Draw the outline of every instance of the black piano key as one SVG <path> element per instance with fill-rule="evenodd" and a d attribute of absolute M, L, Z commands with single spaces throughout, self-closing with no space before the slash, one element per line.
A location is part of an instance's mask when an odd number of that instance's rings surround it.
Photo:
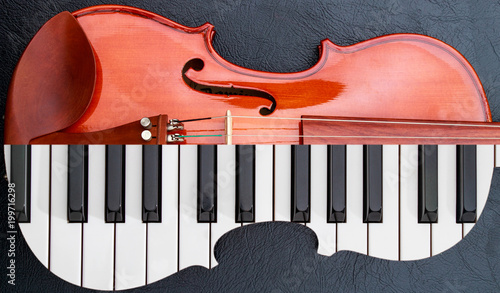
<path fill-rule="evenodd" d="M 198 193 L 197 212 L 198 222 L 217 222 L 217 210 L 216 206 L 217 196 L 217 146 L 213 145 L 198 145 L 198 182 L 197 180 Z"/>
<path fill-rule="evenodd" d="M 105 174 L 106 178 L 105 199 L 105 221 L 108 223 L 121 223 L 125 222 L 125 150 L 125 146 L 119 145 L 106 145 L 106 167 Z"/>
<path fill-rule="evenodd" d="M 142 221 L 146 223 L 149 222 L 161 222 L 161 161 L 162 155 L 161 150 L 161 146 L 155 145 L 143 145 L 143 159 L 142 202 Z"/>
<path fill-rule="evenodd" d="M 291 152 L 291 181 L 292 185 L 291 194 L 291 222 L 310 222 L 310 145 L 292 145 Z"/>
<path fill-rule="evenodd" d="M 382 212 L 383 188 L 383 181 L 382 177 L 383 173 L 383 164 L 382 145 L 365 145 L 363 148 L 364 157 L 363 164 L 364 168 L 363 191 L 363 223 L 381 223 L 383 215 Z"/>
<path fill-rule="evenodd" d="M 327 160 L 327 210 L 327 222 L 332 223 L 344 223 L 346 220 L 346 145 L 329 145 L 327 148 L 328 159 Z"/>
<path fill-rule="evenodd" d="M 236 148 L 236 171 L 235 169 L 236 177 L 236 223 L 252 222 L 255 221 L 255 150 L 255 145 L 238 145 Z"/>
<path fill-rule="evenodd" d="M 476 146 L 472 145 L 459 145 L 457 148 L 457 208 L 456 219 L 457 223 L 474 223 L 476 220 L 477 214 L 477 179 L 476 150 Z"/>
<path fill-rule="evenodd" d="M 68 222 L 81 223 L 88 221 L 88 146 L 84 145 L 68 145 L 68 152 L 68 208 L 67 212 Z"/>
<path fill-rule="evenodd" d="M 438 223 L 438 145 L 418 145 L 418 158 L 419 162 L 418 167 L 418 223 Z"/>
<path fill-rule="evenodd" d="M 16 218 L 19 223 L 30 223 L 30 203 L 31 181 L 31 145 L 12 145 L 11 150 L 11 175 L 10 182 L 15 184 L 14 188 L 16 197 L 15 206 L 14 204 Z"/>

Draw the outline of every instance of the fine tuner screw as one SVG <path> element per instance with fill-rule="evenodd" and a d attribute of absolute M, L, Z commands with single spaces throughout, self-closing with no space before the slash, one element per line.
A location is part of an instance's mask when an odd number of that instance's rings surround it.
<path fill-rule="evenodd" d="M 184 130 L 184 126 L 183 123 L 179 122 L 179 120 L 177 119 L 171 119 L 167 125 L 167 131 L 175 131 Z"/>

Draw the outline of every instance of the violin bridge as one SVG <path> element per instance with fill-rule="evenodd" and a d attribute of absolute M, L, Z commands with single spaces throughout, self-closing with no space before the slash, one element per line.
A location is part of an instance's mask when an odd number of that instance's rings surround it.
<path fill-rule="evenodd" d="M 225 120 L 225 139 L 226 145 L 232 145 L 232 137 L 233 131 L 232 126 L 233 128 L 232 118 L 230 110 L 227 110 Z"/>

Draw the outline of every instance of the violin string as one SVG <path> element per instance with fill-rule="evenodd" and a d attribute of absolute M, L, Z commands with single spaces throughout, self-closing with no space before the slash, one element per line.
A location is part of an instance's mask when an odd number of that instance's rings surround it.
<path fill-rule="evenodd" d="M 469 140 L 500 140 L 500 137 L 439 137 L 417 136 L 349 136 L 337 135 L 339 136 L 331 135 L 333 136 L 325 135 L 275 135 L 271 134 L 267 135 L 263 134 L 256 135 L 250 134 L 234 134 L 229 136 L 244 137 L 281 137 L 304 138 L 361 138 L 372 139 L 376 138 L 385 139 L 443 139 Z M 223 134 L 218 135 L 179 135 L 178 137 L 182 138 L 197 137 L 225 137 L 229 135 Z"/>
<path fill-rule="evenodd" d="M 471 124 L 461 123 L 439 122 L 432 122 L 406 121 L 392 121 L 370 120 L 343 119 L 337 119 L 311 118 L 302 118 L 280 117 L 270 117 L 248 116 L 241 116 L 231 115 L 231 118 L 256 119 L 290 120 L 314 121 L 327 122 L 340 122 L 363 123 L 390 124 L 420 125 L 437 126 L 448 126 L 471 127 L 481 127 L 496 128 L 500 128 L 500 125 L 488 125 L 487 123 L 483 124 Z M 187 122 L 204 120 L 228 118 L 227 114 L 225 116 L 219 116 L 203 118 L 192 119 L 179 121 L 180 122 Z M 369 119 L 376 119 L 374 118 L 366 118 Z"/>
<path fill-rule="evenodd" d="M 196 121 L 209 120 L 214 119 L 225 118 L 228 116 L 220 116 L 216 117 L 208 117 L 202 118 L 190 119 L 177 121 L 178 123 L 191 122 Z"/>
<path fill-rule="evenodd" d="M 253 137 L 257 136 L 266 137 L 280 137 L 303 138 L 352 138 L 373 139 L 377 138 L 382 139 L 422 139 L 435 140 L 444 139 L 467 140 L 499 140 L 500 138 L 494 137 L 446 137 L 402 136 L 365 136 L 329 135 L 300 135 L 260 134 L 256 135 L 252 134 L 234 134 L 230 135 L 224 134 L 218 135 L 180 135 L 179 137 L 185 138 L 192 137 L 225 137 L 229 136 L 234 137 Z M 441 126 L 475 127 L 481 127 L 500 128 L 500 125 L 476 124 L 441 122 L 435 122 L 405 121 L 391 121 L 369 120 L 365 120 L 334 118 L 327 119 L 321 118 L 300 118 L 278 117 L 241 116 L 235 116 L 231 115 L 230 118 L 255 119 L 262 119 L 316 121 L 337 122 L 366 123 L 416 125 Z M 229 117 L 227 114 L 223 116 L 219 116 L 203 118 L 184 120 L 178 122 L 187 122 L 214 119 L 221 119 Z"/>

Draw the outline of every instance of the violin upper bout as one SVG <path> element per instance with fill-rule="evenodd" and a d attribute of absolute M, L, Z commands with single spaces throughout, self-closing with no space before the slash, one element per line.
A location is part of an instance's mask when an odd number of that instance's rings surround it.
<path fill-rule="evenodd" d="M 95 85 L 96 69 L 94 54 L 91 46 L 84 32 L 74 17 L 68 12 L 62 12 L 51 19 L 44 25 L 29 44 L 22 56 L 14 72 L 9 89 L 5 118 L 5 144 L 28 144 L 33 138 L 66 128 L 78 120 L 86 110 L 91 101 Z"/>

